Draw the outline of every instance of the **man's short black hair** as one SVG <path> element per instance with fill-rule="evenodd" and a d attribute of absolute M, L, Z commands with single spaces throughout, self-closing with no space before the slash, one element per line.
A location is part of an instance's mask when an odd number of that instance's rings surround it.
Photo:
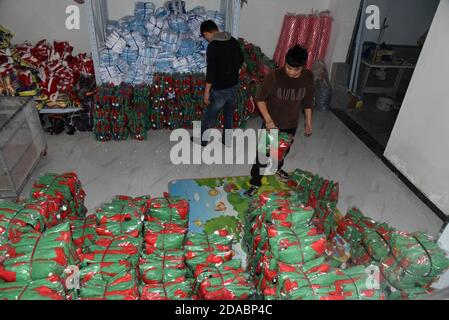
<path fill-rule="evenodd" d="M 294 68 L 304 67 L 306 64 L 308 60 L 308 54 L 307 49 L 299 45 L 295 45 L 295 46 L 291 48 L 288 52 L 286 56 L 286 63 L 290 66 Z"/>
<path fill-rule="evenodd" d="M 207 20 L 202 23 L 200 28 L 201 34 L 202 35 L 204 35 L 205 32 L 211 32 L 218 31 L 218 27 L 215 22 L 211 20 Z"/>

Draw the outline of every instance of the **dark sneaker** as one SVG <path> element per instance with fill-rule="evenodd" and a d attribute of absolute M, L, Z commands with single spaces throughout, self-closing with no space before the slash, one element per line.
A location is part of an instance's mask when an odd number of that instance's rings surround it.
<path fill-rule="evenodd" d="M 259 187 L 255 186 L 252 186 L 243 194 L 248 197 L 252 197 L 256 195 L 258 193 L 259 189 Z"/>
<path fill-rule="evenodd" d="M 201 145 L 202 147 L 206 147 L 209 143 L 210 142 L 201 141 Z M 196 144 L 197 144 L 197 141 L 195 141 L 194 137 L 191 137 L 191 141 Z"/>
<path fill-rule="evenodd" d="M 290 176 L 288 173 L 281 169 L 282 170 L 278 170 L 276 174 L 283 180 L 287 180 L 291 177 Z"/>

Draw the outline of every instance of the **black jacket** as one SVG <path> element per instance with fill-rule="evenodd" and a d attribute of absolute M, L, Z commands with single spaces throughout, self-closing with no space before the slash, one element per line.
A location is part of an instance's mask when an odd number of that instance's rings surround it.
<path fill-rule="evenodd" d="M 243 66 L 244 58 L 239 42 L 228 33 L 224 32 L 219 32 L 215 34 L 213 39 L 208 46 L 207 53 L 207 82 L 212 84 L 212 88 L 219 90 L 231 88 L 239 83 L 239 69 Z"/>

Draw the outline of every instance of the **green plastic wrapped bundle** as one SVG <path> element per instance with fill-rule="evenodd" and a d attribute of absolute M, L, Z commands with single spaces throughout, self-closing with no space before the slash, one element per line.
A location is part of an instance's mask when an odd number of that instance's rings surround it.
<path fill-rule="evenodd" d="M 380 288 L 375 286 L 370 279 L 365 267 L 359 266 L 352 268 L 343 270 L 339 269 L 334 269 L 326 270 L 325 268 L 313 269 L 306 271 L 299 269 L 295 272 L 286 272 L 280 273 L 279 277 L 278 298 L 288 300 L 385 300 L 385 294 Z"/>
<path fill-rule="evenodd" d="M 90 216 L 83 218 L 70 220 L 70 224 L 71 228 L 73 242 L 74 246 L 78 249 L 82 249 L 87 247 L 92 244 L 96 235 L 95 227 L 97 222 L 96 216 Z"/>
<path fill-rule="evenodd" d="M 232 260 L 219 265 L 204 266 L 198 267 L 195 273 L 196 283 L 196 289 L 197 297 L 202 300 L 246 300 L 251 298 L 254 296 L 255 292 L 249 276 L 241 267 L 241 263 L 240 260 Z"/>
<path fill-rule="evenodd" d="M 312 192 L 316 198 L 320 202 L 333 202 L 337 203 L 339 196 L 339 184 L 333 181 L 327 180 L 319 176 L 303 170 L 297 169 L 290 176 L 288 185 L 298 191 L 307 196 Z"/>
<path fill-rule="evenodd" d="M 271 225 L 267 229 L 271 250 L 274 256 L 278 261 L 289 264 L 297 264 L 304 263 L 316 259 L 324 254 L 326 247 L 326 237 L 322 234 L 318 233 L 316 229 L 299 225 L 300 226 L 285 227 L 281 226 Z"/>
<path fill-rule="evenodd" d="M 258 146 L 258 152 L 264 155 L 268 155 L 274 159 L 279 162 L 283 160 L 293 141 L 293 139 L 286 133 L 277 131 L 276 135 L 273 130 L 263 130 Z"/>
<path fill-rule="evenodd" d="M 66 300 L 64 288 L 60 280 L 56 278 L 54 279 L 46 279 L 38 280 L 30 282 L 28 281 L 22 282 L 6 283 L 0 284 L 0 300 Z"/>
<path fill-rule="evenodd" d="M 373 262 L 378 262 L 387 257 L 390 251 L 389 241 L 390 235 L 393 231 L 387 224 L 380 224 L 364 216 L 360 210 L 356 208 L 351 208 L 346 215 L 338 224 L 337 233 L 351 245 L 351 258 L 354 263 L 367 265 Z"/>
<path fill-rule="evenodd" d="M 152 254 L 156 250 L 161 250 L 161 251 L 182 249 L 183 247 L 187 231 L 187 229 L 176 224 L 171 223 L 151 222 L 144 222 L 144 228 L 145 250 L 146 254 Z"/>
<path fill-rule="evenodd" d="M 12 239 L 8 245 L 8 251 L 5 260 L 0 263 L 0 278 L 7 282 L 33 281 L 47 278 L 51 276 L 58 276 L 62 278 L 64 271 L 67 266 L 75 264 L 75 257 L 69 223 L 65 223 L 47 230 L 43 233 L 29 233 L 24 235 L 18 239 Z"/>
<path fill-rule="evenodd" d="M 113 278 L 121 274 L 130 271 L 136 268 L 128 264 L 123 263 L 123 261 L 118 262 L 94 263 L 86 264 L 82 264 L 79 275 L 80 275 L 80 281 L 81 285 L 89 281 L 94 277 L 101 276 L 103 280 L 108 280 Z"/>
<path fill-rule="evenodd" d="M 113 199 L 113 203 L 120 202 L 128 203 L 129 204 L 133 204 L 138 207 L 140 211 L 143 216 L 147 215 L 151 202 L 151 197 L 150 195 L 146 195 L 134 198 L 132 197 L 120 195 L 119 196 L 115 196 Z"/>
<path fill-rule="evenodd" d="M 449 268 L 449 260 L 446 254 L 431 237 L 423 233 L 408 234 L 401 232 L 395 232 L 391 234 L 390 245 L 392 249 L 392 254 L 383 260 L 380 266 L 383 275 L 390 285 L 400 290 L 411 289 L 418 287 L 426 287 L 430 285 Z"/>
<path fill-rule="evenodd" d="M 131 237 L 127 235 L 123 235 L 114 238 L 110 237 L 99 237 L 95 238 L 94 243 L 87 248 L 84 253 L 80 255 L 81 262 L 81 266 L 84 267 L 94 264 L 100 264 L 101 270 L 105 269 L 114 263 L 131 268 L 136 267 L 138 263 L 139 259 L 140 250 L 142 243 L 141 239 Z"/>
<path fill-rule="evenodd" d="M 138 284 L 135 270 L 130 270 L 111 278 L 105 278 L 100 274 L 95 275 L 81 286 L 79 294 L 79 300 L 139 300 L 139 295 Z"/>
<path fill-rule="evenodd" d="M 416 287 L 416 288 L 409 289 L 405 290 L 398 290 L 391 293 L 388 297 L 389 300 L 420 300 L 426 298 L 431 294 L 434 293 L 434 290 L 427 288 Z"/>
<path fill-rule="evenodd" d="M 234 255 L 232 248 L 234 237 L 229 234 L 226 230 L 218 230 L 211 234 L 201 233 L 203 234 L 189 234 L 185 243 L 186 259 L 186 263 L 192 273 L 196 271 L 198 267 L 220 264 L 225 262 L 231 260 Z"/>
<path fill-rule="evenodd" d="M 143 215 L 141 213 L 139 208 L 131 202 L 119 201 L 114 201 L 103 205 L 97 210 L 96 214 L 97 220 L 96 233 L 100 236 L 105 236 L 114 237 L 122 235 L 128 235 L 135 238 L 142 236 Z"/>
<path fill-rule="evenodd" d="M 178 282 L 178 281 L 186 278 L 185 252 L 182 250 L 172 250 L 168 251 L 156 251 L 149 255 L 142 255 L 139 268 L 142 281 L 146 284 L 151 284 L 171 282 Z"/>
<path fill-rule="evenodd" d="M 176 282 L 161 283 L 155 284 L 149 284 L 141 287 L 140 290 L 141 300 L 191 300 L 192 294 L 192 290 L 193 282 L 190 278 L 185 280 Z"/>
<path fill-rule="evenodd" d="M 47 174 L 42 176 L 33 184 L 33 188 L 31 192 L 31 198 L 38 200 L 43 200 L 43 199 L 51 201 L 57 200 L 61 201 L 61 206 L 64 213 L 61 219 L 63 220 L 68 217 L 83 217 L 87 211 L 84 205 L 85 192 L 82 188 L 81 183 L 75 173 L 66 173 L 64 174 Z"/>
<path fill-rule="evenodd" d="M 2 237 L 6 240 L 20 237 L 23 233 L 36 232 L 45 231 L 45 220 L 38 210 L 26 208 L 25 206 L 10 202 L 0 202 L 0 237 Z"/>
<path fill-rule="evenodd" d="M 152 221 L 156 220 L 171 223 L 177 224 L 183 227 L 188 227 L 188 222 L 189 204 L 187 200 L 179 198 L 167 198 L 156 198 L 151 200 L 150 208 L 147 214 L 146 218 L 148 221 Z"/>

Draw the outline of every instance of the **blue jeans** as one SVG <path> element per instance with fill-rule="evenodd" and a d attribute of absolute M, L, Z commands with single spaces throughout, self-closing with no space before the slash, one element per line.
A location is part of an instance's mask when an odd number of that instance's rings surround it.
<path fill-rule="evenodd" d="M 233 129 L 233 120 L 235 107 L 237 104 L 237 96 L 239 85 L 226 89 L 220 90 L 212 90 L 210 97 L 210 103 L 207 107 L 203 116 L 201 132 L 202 138 L 205 131 L 212 128 L 216 125 L 218 115 L 221 110 L 224 109 L 224 129 Z"/>

